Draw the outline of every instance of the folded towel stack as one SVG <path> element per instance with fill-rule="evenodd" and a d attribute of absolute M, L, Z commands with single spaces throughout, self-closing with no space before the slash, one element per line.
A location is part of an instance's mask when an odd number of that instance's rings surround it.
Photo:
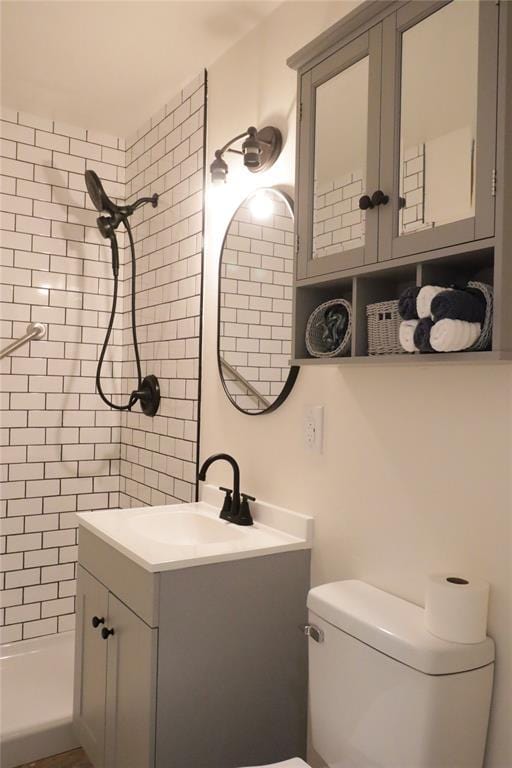
<path fill-rule="evenodd" d="M 406 352 L 451 352 L 462 351 L 473 346 L 480 335 L 486 314 L 486 299 L 482 292 L 476 288 L 467 287 L 463 290 L 438 286 L 427 285 L 420 288 L 410 287 L 404 290 L 399 299 L 398 310 L 403 320 L 400 326 L 399 334 L 400 344 Z"/>

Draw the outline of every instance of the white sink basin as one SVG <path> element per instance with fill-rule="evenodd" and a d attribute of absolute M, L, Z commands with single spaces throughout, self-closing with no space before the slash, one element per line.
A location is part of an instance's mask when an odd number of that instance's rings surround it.
<path fill-rule="evenodd" d="M 243 536 L 243 528 L 232 525 L 228 526 L 219 518 L 213 519 L 197 512 L 187 511 L 175 511 L 172 506 L 163 511 L 155 512 L 131 518 L 127 524 L 134 533 L 152 541 L 182 547 L 215 544 L 240 540 Z"/>
<path fill-rule="evenodd" d="M 251 526 L 238 526 L 219 518 L 219 511 L 222 505 L 223 495 L 211 486 L 203 486 L 203 494 L 209 503 L 201 502 L 150 507 L 102 510 L 77 514 L 79 525 L 102 539 L 149 571 L 155 572 L 195 566 L 203 564 L 272 554 L 277 552 L 311 548 L 313 518 L 260 502 L 250 505 L 255 523 Z"/>

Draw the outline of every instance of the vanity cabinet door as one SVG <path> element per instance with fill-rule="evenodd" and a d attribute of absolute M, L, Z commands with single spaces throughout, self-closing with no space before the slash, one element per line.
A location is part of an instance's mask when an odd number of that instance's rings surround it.
<path fill-rule="evenodd" d="M 156 670 L 158 630 L 151 628 L 110 592 L 108 602 L 109 628 L 115 631 L 104 644 L 108 649 L 107 681 L 106 744 L 106 767 L 111 768 L 154 768 L 156 692 Z"/>
<path fill-rule="evenodd" d="M 379 206 L 360 208 L 360 197 L 373 195 L 379 189 L 380 75 L 382 29 L 380 24 L 355 39 L 304 73 L 300 80 L 300 102 L 297 195 L 297 279 L 303 279 L 326 274 L 377 261 Z"/>
<path fill-rule="evenodd" d="M 498 4 L 494 2 L 468 2 L 464 0 L 445 2 L 408 2 L 383 21 L 381 172 L 383 188 L 392 190 L 390 204 L 383 209 L 379 224 L 379 259 L 397 258 L 494 236 L 498 18 Z"/>
<path fill-rule="evenodd" d="M 85 570 L 79 566 L 77 586 L 77 616 L 76 637 L 74 723 L 80 743 L 84 748 L 95 768 L 104 768 L 106 675 L 107 669 L 107 644 L 100 635 L 103 624 L 93 627 L 93 617 L 107 621 L 108 617 L 108 590 Z"/>

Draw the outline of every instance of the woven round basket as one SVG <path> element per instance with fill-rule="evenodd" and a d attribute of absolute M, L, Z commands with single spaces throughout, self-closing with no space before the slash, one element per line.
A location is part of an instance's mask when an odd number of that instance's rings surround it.
<path fill-rule="evenodd" d="M 352 308 L 350 302 L 340 298 L 327 301 L 318 306 L 311 314 L 307 323 L 305 335 L 306 347 L 309 354 L 313 357 L 334 357 L 346 355 L 350 353 L 350 346 L 352 331 Z M 333 307 L 342 305 L 348 312 L 348 322 L 344 337 L 338 347 L 333 350 L 327 350 L 325 342 L 323 338 L 323 332 L 322 328 L 326 310 Z"/>
<path fill-rule="evenodd" d="M 480 335 L 472 346 L 465 350 L 465 352 L 474 351 L 483 351 L 491 348 L 492 340 L 493 306 L 493 290 L 492 286 L 476 281 L 468 281 L 468 287 L 475 288 L 482 292 L 486 301 L 486 309 L 484 321 Z"/>

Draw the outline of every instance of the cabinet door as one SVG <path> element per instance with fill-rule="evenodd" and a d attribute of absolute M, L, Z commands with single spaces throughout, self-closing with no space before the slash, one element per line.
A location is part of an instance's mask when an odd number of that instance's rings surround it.
<path fill-rule="evenodd" d="M 102 623 L 95 629 L 92 624 L 93 616 L 107 621 L 108 613 L 108 590 L 85 570 L 79 566 L 77 586 L 77 618 L 76 641 L 74 710 L 74 722 L 80 744 L 83 746 L 95 768 L 103 768 L 104 764 L 106 685 L 107 655 L 107 644 L 102 638 L 101 633 Z"/>
<path fill-rule="evenodd" d="M 408 2 L 383 22 L 383 48 L 381 166 L 383 189 L 390 197 L 390 202 L 382 211 L 379 234 L 379 259 L 400 257 L 494 236 L 494 186 L 496 137 L 498 5 L 493 2 L 468 2 L 464 0 L 445 2 Z"/>
<path fill-rule="evenodd" d="M 108 648 L 107 684 L 106 745 L 106 764 L 108 768 L 154 768 L 156 692 L 157 629 L 152 629 L 114 596 L 109 593 L 109 629 L 115 630 L 105 644 Z"/>
<path fill-rule="evenodd" d="M 301 76 L 300 85 L 300 109 L 297 166 L 297 279 L 326 274 L 377 261 L 379 207 L 360 209 L 360 198 L 365 195 L 371 196 L 379 187 L 380 82 L 381 44 L 382 31 L 380 24 L 341 48 Z"/>

